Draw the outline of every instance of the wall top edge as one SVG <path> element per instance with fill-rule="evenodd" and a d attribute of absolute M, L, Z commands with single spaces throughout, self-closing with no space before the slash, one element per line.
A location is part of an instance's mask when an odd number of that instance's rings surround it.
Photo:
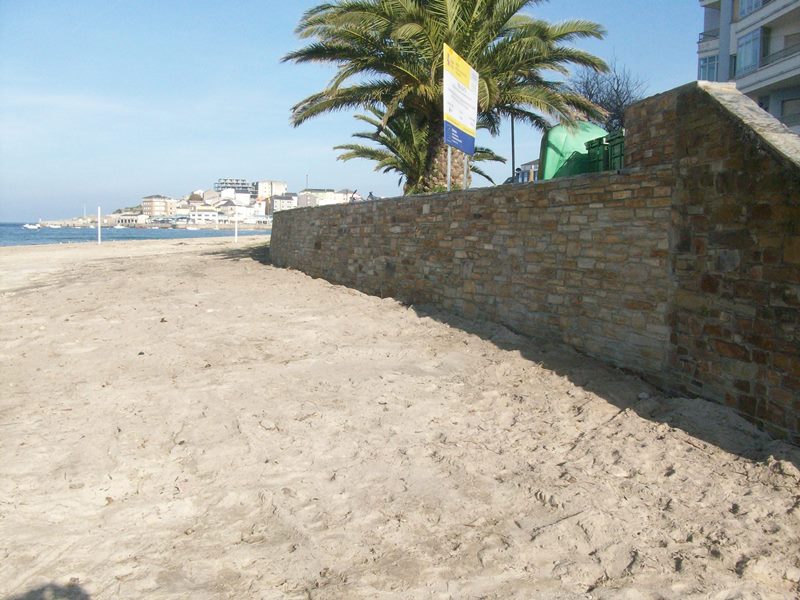
<path fill-rule="evenodd" d="M 800 137 L 774 117 L 762 109 L 752 100 L 737 90 L 735 84 L 729 83 L 706 82 L 697 82 L 697 87 L 715 100 L 730 115 L 744 127 L 756 134 L 765 145 L 800 171 Z"/>

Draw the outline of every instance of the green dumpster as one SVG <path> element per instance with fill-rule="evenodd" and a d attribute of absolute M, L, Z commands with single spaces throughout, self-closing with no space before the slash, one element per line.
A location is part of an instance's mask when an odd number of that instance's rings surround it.
<path fill-rule="evenodd" d="M 589 157 L 586 147 L 586 142 L 607 135 L 606 131 L 596 125 L 586 122 L 578 122 L 575 126 L 569 127 L 562 125 L 555 126 L 546 131 L 542 139 L 540 154 L 539 179 L 543 180 L 580 174 L 589 172 Z"/>
<path fill-rule="evenodd" d="M 604 138 L 603 137 L 588 141 L 585 145 L 588 153 L 588 171 L 594 173 L 608 170 L 609 159 L 608 158 L 608 146 Z"/>
<path fill-rule="evenodd" d="M 614 170 L 618 170 L 624 168 L 624 129 L 612 133 L 607 136 L 606 139 L 608 145 L 609 165 L 609 169 Z"/>

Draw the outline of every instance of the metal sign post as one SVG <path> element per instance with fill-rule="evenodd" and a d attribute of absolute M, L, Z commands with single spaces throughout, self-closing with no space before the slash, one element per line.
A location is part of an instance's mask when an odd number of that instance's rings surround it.
<path fill-rule="evenodd" d="M 452 157 L 452 148 L 449 144 L 447 147 L 447 192 L 451 191 L 451 179 Z"/>

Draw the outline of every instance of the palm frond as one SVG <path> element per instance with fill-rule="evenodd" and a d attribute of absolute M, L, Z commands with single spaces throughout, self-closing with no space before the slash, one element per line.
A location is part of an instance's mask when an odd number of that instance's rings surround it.
<path fill-rule="evenodd" d="M 380 169 L 400 172 L 408 188 L 424 187 L 434 165 L 433 155 L 443 147 L 442 115 L 443 97 L 442 47 L 446 42 L 479 72 L 478 127 L 496 136 L 505 118 L 512 117 L 541 130 L 556 122 L 571 124 L 585 116 L 596 117 L 603 112 L 594 104 L 561 83 L 575 67 L 603 73 L 608 67 L 600 58 L 573 46 L 584 39 L 602 39 L 606 33 L 602 26 L 584 19 L 573 19 L 551 24 L 527 12 L 544 0 L 330 0 L 304 12 L 296 31 L 308 44 L 283 56 L 283 62 L 328 64 L 336 70 L 325 89 L 304 99 L 292 108 L 291 122 L 296 125 L 324 113 L 345 110 L 361 110 L 358 120 L 370 126 L 370 131 L 356 133 L 353 137 L 370 141 L 392 156 L 366 151 L 367 146 L 351 145 L 339 147 L 346 159 L 365 158 L 376 162 Z"/>

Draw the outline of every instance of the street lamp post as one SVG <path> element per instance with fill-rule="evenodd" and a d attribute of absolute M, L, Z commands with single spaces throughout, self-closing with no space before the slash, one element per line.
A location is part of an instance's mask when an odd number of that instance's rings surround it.
<path fill-rule="evenodd" d="M 515 154 L 515 122 L 513 114 L 511 117 L 511 163 L 512 161 L 511 169 L 512 177 L 514 177 L 516 173 Z"/>

